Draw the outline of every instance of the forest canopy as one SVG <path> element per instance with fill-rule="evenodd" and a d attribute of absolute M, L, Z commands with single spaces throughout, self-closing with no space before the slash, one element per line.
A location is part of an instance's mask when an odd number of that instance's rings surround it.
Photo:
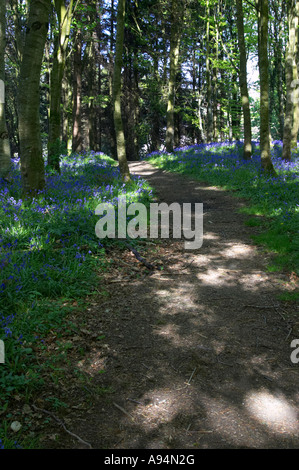
<path fill-rule="evenodd" d="M 244 140 L 244 159 L 251 159 L 252 139 L 260 140 L 262 169 L 274 174 L 270 153 L 270 143 L 276 140 L 283 141 L 283 158 L 290 161 L 292 149 L 297 146 L 298 122 L 298 2 L 277 0 L 167 0 L 80 1 L 76 0 L 8 0 L 1 3 L 0 50 L 0 83 L 5 83 L 5 104 L 1 103 L 0 175 L 8 178 L 11 156 L 17 154 L 20 158 L 24 194 L 36 193 L 45 187 L 44 163 L 59 174 L 61 155 L 91 150 L 103 152 L 118 160 L 123 178 L 129 180 L 127 160 L 136 160 L 148 153 L 165 149 L 169 152 L 183 145 Z M 252 71 L 258 68 L 256 80 L 252 81 Z"/>

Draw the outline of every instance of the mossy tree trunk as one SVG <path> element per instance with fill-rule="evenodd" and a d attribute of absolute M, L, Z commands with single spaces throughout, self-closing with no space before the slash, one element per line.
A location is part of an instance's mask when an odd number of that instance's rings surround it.
<path fill-rule="evenodd" d="M 77 35 L 75 42 L 74 48 L 73 63 L 73 119 L 72 142 L 72 152 L 81 152 L 83 147 L 82 124 L 82 44 L 82 34 L 81 30 L 78 30 Z"/>
<path fill-rule="evenodd" d="M 11 153 L 9 140 L 6 122 L 5 107 L 5 62 L 4 62 L 6 42 L 5 32 L 6 22 L 5 18 L 6 12 L 6 2 L 2 1 L 0 4 L 0 177 L 2 178 L 9 179 L 11 167 Z"/>
<path fill-rule="evenodd" d="M 268 47 L 268 33 L 269 9 L 268 0 L 256 0 L 256 5 L 258 13 L 258 41 L 259 63 L 260 87 L 260 140 L 261 166 L 263 171 L 270 174 L 276 174 L 271 160 L 269 126 L 269 70 Z"/>
<path fill-rule="evenodd" d="M 42 153 L 42 148 L 40 126 L 40 80 L 41 68 L 45 45 L 48 27 L 51 0 L 31 0 L 29 8 L 29 14 L 27 24 L 25 41 L 20 72 L 19 88 L 21 91 L 18 98 L 18 107 L 19 127 L 20 149 L 21 165 L 22 187 L 24 196 L 32 197 L 37 195 L 39 191 L 43 190 L 45 185 L 45 172 L 44 161 Z"/>
<path fill-rule="evenodd" d="M 236 0 L 237 14 L 237 21 L 238 39 L 240 63 L 239 75 L 239 79 L 241 96 L 243 115 L 244 123 L 244 151 L 243 156 L 245 160 L 250 160 L 252 155 L 252 136 L 251 121 L 250 106 L 248 89 L 247 78 L 247 69 L 246 50 L 244 32 L 244 22 L 243 7 L 242 0 Z"/>
<path fill-rule="evenodd" d="M 210 55 L 211 51 L 210 43 L 211 39 L 210 28 L 210 7 L 209 0 L 207 0 L 206 9 L 206 15 L 207 19 L 206 26 L 206 86 L 207 90 L 206 94 L 207 108 L 206 133 L 207 137 L 207 143 L 211 143 L 213 139 L 213 119 L 212 96 L 212 88 L 211 65 L 211 59 Z"/>
<path fill-rule="evenodd" d="M 55 9 L 57 14 L 58 24 L 58 33 L 55 39 L 54 46 L 53 64 L 50 79 L 50 104 L 49 127 L 48 152 L 48 165 L 53 169 L 59 172 L 60 168 L 59 160 L 61 136 L 61 107 L 62 85 L 65 67 L 66 58 L 66 54 L 69 38 L 71 23 L 73 12 L 73 0 L 71 0 L 67 6 L 65 0 L 54 0 Z"/>
<path fill-rule="evenodd" d="M 175 92 L 176 76 L 178 67 L 180 46 L 181 26 L 184 21 L 184 10 L 183 6 L 184 4 L 183 0 L 172 0 L 171 4 L 170 49 L 170 58 L 168 88 L 167 115 L 166 116 L 167 120 L 166 137 L 165 143 L 167 152 L 172 152 L 174 147 L 174 136 L 175 132 L 174 125 Z"/>
<path fill-rule="evenodd" d="M 284 160 L 289 161 L 291 160 L 291 152 L 293 148 L 297 148 L 297 140 L 299 123 L 298 120 L 299 116 L 298 103 L 299 94 L 298 91 L 298 74 L 297 63 L 298 41 L 299 1 L 288 1 L 288 15 L 289 35 L 286 53 L 285 69 L 286 89 L 286 105 L 283 138 L 283 151 L 282 156 Z"/>
<path fill-rule="evenodd" d="M 131 179 L 126 156 L 126 148 L 124 132 L 121 109 L 121 96 L 122 92 L 121 77 L 121 73 L 123 61 L 124 28 L 125 26 L 125 14 L 126 0 L 119 0 L 117 12 L 117 30 L 115 46 L 115 58 L 113 78 L 113 105 L 114 125 L 116 137 L 117 155 L 120 171 L 124 182 L 129 182 Z"/>

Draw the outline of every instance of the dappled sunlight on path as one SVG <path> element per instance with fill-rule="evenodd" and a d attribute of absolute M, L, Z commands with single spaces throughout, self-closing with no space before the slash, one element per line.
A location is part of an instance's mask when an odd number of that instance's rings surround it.
<path fill-rule="evenodd" d="M 103 280 L 109 296 L 100 298 L 84 316 L 89 331 L 106 336 L 103 341 L 92 343 L 89 355 L 75 364 L 89 375 L 100 391 L 88 413 L 88 423 L 83 426 L 79 414 L 73 429 L 96 448 L 150 449 L 241 448 L 299 448 L 298 412 L 299 406 L 299 367 L 290 360 L 290 344 L 293 337 L 290 320 L 295 318 L 295 305 L 282 303 L 276 298 L 287 276 L 267 272 L 268 255 L 253 245 L 250 237 L 256 228 L 244 226 L 245 216 L 236 213 L 243 203 L 224 191 L 155 169 L 146 163 L 131 163 L 131 170 L 148 179 L 157 192 L 160 202 L 204 202 L 204 244 L 199 250 L 186 251 L 181 240 L 160 240 L 158 244 L 149 246 L 145 256 L 161 262 L 163 269 L 140 277 L 114 279 L 113 272 Z"/>

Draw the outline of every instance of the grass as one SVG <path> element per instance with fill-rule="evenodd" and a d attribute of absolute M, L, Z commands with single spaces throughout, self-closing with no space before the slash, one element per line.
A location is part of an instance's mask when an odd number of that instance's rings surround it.
<path fill-rule="evenodd" d="M 253 158 L 249 162 L 242 160 L 243 146 L 241 142 L 229 142 L 198 145 L 176 149 L 172 154 L 155 152 L 147 156 L 147 160 L 160 168 L 182 174 L 190 175 L 195 178 L 229 190 L 233 190 L 234 194 L 248 199 L 248 207 L 243 211 L 252 216 L 248 221 L 248 225 L 261 225 L 261 234 L 254 240 L 276 254 L 275 266 L 270 269 L 280 270 L 285 269 L 299 275 L 299 160 L 298 153 L 293 154 L 292 162 L 287 163 L 281 159 L 282 149 L 282 142 L 275 141 L 271 149 L 273 163 L 277 173 L 275 177 L 265 175 L 261 170 L 259 147 L 259 142 L 253 142 Z"/>
<path fill-rule="evenodd" d="M 41 359 L 45 346 L 45 339 L 49 333 L 55 332 L 61 357 L 67 356 L 68 346 L 61 347 L 59 340 L 67 330 L 74 328 L 68 319 L 68 315 L 74 308 L 83 307 L 86 297 L 92 293 L 99 284 L 99 274 L 106 269 L 105 244 L 118 243 L 113 240 L 99 240 L 95 234 L 95 226 L 100 217 L 94 214 L 97 205 L 102 202 L 109 202 L 116 205 L 119 197 L 126 195 L 127 203 L 139 201 L 148 204 L 152 192 L 144 180 L 134 177 L 131 186 L 124 185 L 114 161 L 105 155 L 92 152 L 62 158 L 61 175 L 47 173 L 46 190 L 30 203 L 22 200 L 19 162 L 15 159 L 11 186 L 0 179 L 0 338 L 5 344 L 5 364 L 0 364 L 0 413 L 8 413 L 10 400 L 16 396 L 22 396 L 22 400 L 28 401 L 31 394 L 43 384 L 43 376 L 55 368 L 56 357 L 48 357 Z M 19 445 L 28 447 L 28 443 L 19 441 L 16 445 L 2 416 L 0 427 L 0 448 L 14 448 Z"/>

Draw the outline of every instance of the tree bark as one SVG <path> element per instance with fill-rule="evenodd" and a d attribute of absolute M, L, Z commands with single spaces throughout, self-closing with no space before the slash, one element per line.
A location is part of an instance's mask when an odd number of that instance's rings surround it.
<path fill-rule="evenodd" d="M 283 140 L 284 120 L 284 94 L 283 87 L 284 81 L 283 70 L 284 72 L 283 63 L 283 29 L 285 13 L 285 2 L 282 2 L 281 10 L 275 7 L 273 11 L 274 13 L 274 35 L 276 42 L 274 49 L 275 65 L 276 90 L 278 102 L 279 134 L 279 140 Z"/>
<path fill-rule="evenodd" d="M 183 20 L 182 16 L 183 14 L 183 4 L 182 0 L 172 0 L 171 7 L 171 20 L 170 43 L 170 66 L 168 86 L 168 91 L 167 112 L 166 116 L 167 120 L 166 137 L 165 143 L 167 152 L 172 152 L 174 147 L 174 117 L 175 95 L 175 91 L 176 75 L 179 59 L 180 37 L 181 30 L 180 29 L 180 25 Z"/>
<path fill-rule="evenodd" d="M 65 0 L 54 0 L 55 8 L 58 20 L 58 36 L 55 38 L 53 64 L 50 79 L 50 104 L 49 127 L 48 152 L 48 165 L 52 168 L 59 172 L 60 168 L 59 157 L 60 157 L 61 127 L 61 108 L 62 82 L 65 68 L 66 54 L 68 43 L 73 12 L 73 0 L 71 0 L 68 6 L 66 5 Z"/>
<path fill-rule="evenodd" d="M 250 106 L 248 89 L 247 80 L 247 68 L 246 51 L 244 33 L 244 22 L 243 7 L 242 0 L 236 0 L 237 14 L 237 21 L 238 39 L 240 62 L 240 66 L 239 79 L 243 113 L 244 125 L 244 151 L 243 156 L 245 160 L 250 160 L 252 155 L 252 138 L 251 121 Z"/>
<path fill-rule="evenodd" d="M 213 85 L 213 94 L 212 92 L 213 100 L 213 141 L 217 143 L 219 134 L 218 127 L 218 70 L 219 48 L 219 29 L 217 26 L 215 33 L 215 63 L 213 67 L 212 81 Z M 214 8 L 214 20 L 216 24 L 217 19 L 220 15 L 219 2 Z"/>
<path fill-rule="evenodd" d="M 82 108 L 81 104 L 82 84 L 82 60 L 81 56 L 82 50 L 82 38 L 81 31 L 78 32 L 75 44 L 74 59 L 73 89 L 73 126 L 72 149 L 73 153 L 82 151 L 82 137 L 81 130 L 82 132 L 81 112 Z"/>
<path fill-rule="evenodd" d="M 210 11 L 209 0 L 207 2 L 207 11 L 206 40 L 206 72 L 207 94 L 207 122 L 206 127 L 207 143 L 211 143 L 213 136 L 213 121 L 212 98 L 212 91 L 211 72 L 210 61 L 211 63 L 210 54 Z"/>
<path fill-rule="evenodd" d="M 66 66 L 62 84 L 62 99 L 63 103 L 62 132 L 62 139 L 69 155 L 72 151 L 72 117 L 73 95 L 72 89 L 71 68 L 71 64 L 67 62 Z"/>
<path fill-rule="evenodd" d="M 29 10 L 29 17 L 27 23 L 25 43 L 22 60 L 20 74 L 18 103 L 20 148 L 22 185 L 23 194 L 29 197 L 33 197 L 37 195 L 39 191 L 43 190 L 45 185 L 45 172 L 40 129 L 40 117 L 39 113 L 40 101 L 40 78 L 42 62 L 48 27 L 51 0 L 31 0 Z"/>
<path fill-rule="evenodd" d="M 6 42 L 5 32 L 6 22 L 5 18 L 6 12 L 6 2 L 2 1 L 0 5 L 0 177 L 4 178 L 9 180 L 11 167 L 11 153 L 7 127 L 6 123 L 5 104 L 5 62 L 4 62 Z"/>
<path fill-rule="evenodd" d="M 271 160 L 269 130 L 269 71 L 268 48 L 268 31 L 269 11 L 268 0 L 256 0 L 256 4 L 258 12 L 258 41 L 259 63 L 260 87 L 260 140 L 261 166 L 263 171 L 270 174 L 276 174 Z"/>
<path fill-rule="evenodd" d="M 287 161 L 291 161 L 291 153 L 293 148 L 297 148 L 297 140 L 299 124 L 298 119 L 299 119 L 298 100 L 299 102 L 298 83 L 297 55 L 298 49 L 298 32 L 299 10 L 299 1 L 289 1 L 288 6 L 289 35 L 286 53 L 285 71 L 286 85 L 286 107 L 283 137 L 283 149 L 282 158 Z"/>
<path fill-rule="evenodd" d="M 117 12 L 117 30 L 115 48 L 115 58 L 113 80 L 113 99 L 114 121 L 115 132 L 116 136 L 117 154 L 120 172 L 124 182 L 129 182 L 131 179 L 126 156 L 126 146 L 122 119 L 121 106 L 121 94 L 122 90 L 121 81 L 121 73 L 123 61 L 124 28 L 125 24 L 125 14 L 126 0 L 119 0 Z"/>

